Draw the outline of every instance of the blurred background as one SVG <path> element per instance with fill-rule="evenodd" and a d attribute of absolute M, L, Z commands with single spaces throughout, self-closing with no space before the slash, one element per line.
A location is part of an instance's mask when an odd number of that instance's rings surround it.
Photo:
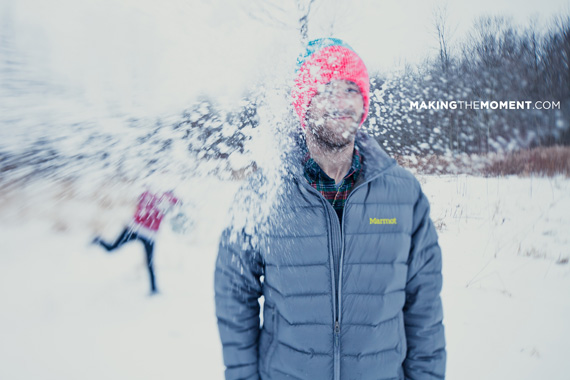
<path fill-rule="evenodd" d="M 564 354 L 570 351 L 570 330 L 565 322 L 570 311 L 569 241 L 570 209 L 570 2 L 561 0 L 535 1 L 492 0 L 472 1 L 274 0 L 171 0 L 160 2 L 145 0 L 0 0 L 0 379 L 152 379 L 223 379 L 223 366 L 213 306 L 213 273 L 219 233 L 228 221 L 227 210 L 242 180 L 259 168 L 278 170 L 287 132 L 297 128 L 288 96 L 298 54 L 309 39 L 332 36 L 345 40 L 365 60 L 371 77 L 371 108 L 364 127 L 388 153 L 419 177 L 430 200 L 444 255 L 444 307 L 449 353 L 449 379 L 565 379 L 570 368 Z M 172 189 L 183 202 L 182 218 L 168 217 L 157 239 L 155 265 L 161 294 L 149 298 L 142 245 L 135 241 L 111 255 L 88 243 L 98 234 L 111 241 L 130 220 L 140 193 L 148 189 L 159 191 Z M 531 101 L 529 109 L 428 109 L 409 105 L 439 101 Z"/>

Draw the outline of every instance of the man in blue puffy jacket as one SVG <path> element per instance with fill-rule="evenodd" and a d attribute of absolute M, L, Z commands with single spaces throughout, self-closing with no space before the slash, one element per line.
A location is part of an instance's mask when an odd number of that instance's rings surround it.
<path fill-rule="evenodd" d="M 440 290 L 442 285 L 442 259 L 436 231 L 429 215 L 429 203 L 415 177 L 389 157 L 373 139 L 359 129 L 366 117 L 369 105 L 369 79 L 365 65 L 349 46 L 337 39 L 321 39 L 309 43 L 306 54 L 300 58 L 292 92 L 293 104 L 304 133 L 285 159 L 287 174 L 274 181 L 260 175 L 253 177 L 242 193 L 253 222 L 235 224 L 224 232 L 221 239 L 215 274 L 216 312 L 221 339 L 227 380 L 247 379 L 348 380 L 406 379 L 411 380 L 444 379 L 446 355 Z M 260 194 L 259 188 L 279 187 L 273 198 Z M 268 213 L 254 205 L 269 202 L 273 205 Z M 260 327 L 260 296 L 263 300 L 263 323 Z"/>

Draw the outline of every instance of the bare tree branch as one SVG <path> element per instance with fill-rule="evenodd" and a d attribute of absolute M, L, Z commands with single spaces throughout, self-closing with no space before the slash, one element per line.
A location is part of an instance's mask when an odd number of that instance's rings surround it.
<path fill-rule="evenodd" d="M 299 20 L 301 41 L 304 43 L 308 40 L 308 28 L 309 16 L 312 4 L 314 3 L 314 0 L 310 0 L 306 1 L 302 0 L 297 0 L 297 5 L 301 16 Z M 305 3 L 307 5 L 304 7 Z"/>
<path fill-rule="evenodd" d="M 442 72 L 447 72 L 450 64 L 448 40 L 449 39 L 448 20 L 447 3 L 436 5 L 433 11 L 433 24 L 436 34 L 438 40 L 439 48 L 439 55 Z"/>

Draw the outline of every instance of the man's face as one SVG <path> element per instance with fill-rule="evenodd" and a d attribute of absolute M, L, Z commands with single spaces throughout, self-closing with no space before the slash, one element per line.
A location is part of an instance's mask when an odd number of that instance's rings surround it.
<path fill-rule="evenodd" d="M 329 148 L 336 149 L 342 148 L 353 142 L 358 128 L 364 112 L 364 102 L 360 89 L 355 83 L 345 80 L 333 80 L 327 84 L 319 87 L 317 94 L 313 97 L 307 112 L 307 129 L 306 133 L 312 133 L 317 142 Z"/>

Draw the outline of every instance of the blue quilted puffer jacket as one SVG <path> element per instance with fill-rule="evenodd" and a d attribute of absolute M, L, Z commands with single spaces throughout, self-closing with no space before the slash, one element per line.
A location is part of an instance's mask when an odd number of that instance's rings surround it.
<path fill-rule="evenodd" d="M 334 210 L 321 194 L 308 184 L 298 167 L 285 182 L 279 203 L 265 221 L 252 232 L 226 230 L 222 236 L 215 271 L 215 301 L 227 380 L 247 379 L 343 380 L 444 379 L 446 355 L 440 291 L 442 284 L 442 261 L 435 228 L 429 216 L 429 203 L 414 176 L 396 164 L 373 139 L 360 131 L 356 142 L 363 158 L 363 170 L 345 205 L 341 226 Z M 263 295 L 263 323 L 260 328 L 260 304 L 257 300 Z"/>

